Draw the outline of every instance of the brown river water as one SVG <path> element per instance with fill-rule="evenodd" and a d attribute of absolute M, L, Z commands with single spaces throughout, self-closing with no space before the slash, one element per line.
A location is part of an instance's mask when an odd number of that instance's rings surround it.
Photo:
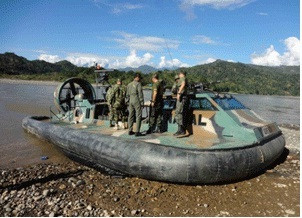
<path fill-rule="evenodd" d="M 0 168 L 14 168 L 29 165 L 36 163 L 51 162 L 59 163 L 69 161 L 55 146 L 47 142 L 41 140 L 25 132 L 22 128 L 21 124 L 24 117 L 32 115 L 44 115 L 48 116 L 50 107 L 54 108 L 53 99 L 53 93 L 56 87 L 55 85 L 35 84 L 24 84 L 4 82 L 0 82 L 0 148 L 1 152 L 0 157 Z M 292 124 L 299 125 L 300 121 L 300 97 L 270 96 L 242 95 L 235 95 L 238 99 L 265 119 L 277 122 L 279 124 Z M 147 101 L 150 96 L 150 92 L 146 90 L 145 95 Z M 47 156 L 49 160 L 41 160 L 41 156 Z"/>

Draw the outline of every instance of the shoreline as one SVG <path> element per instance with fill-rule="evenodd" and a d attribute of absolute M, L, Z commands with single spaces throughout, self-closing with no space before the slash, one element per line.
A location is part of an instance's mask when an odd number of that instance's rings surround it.
<path fill-rule="evenodd" d="M 36 80 L 23 80 L 19 79 L 21 80 L 15 79 L 7 79 L 1 78 L 0 81 L 0 83 L 17 84 L 26 84 L 39 85 L 43 85 L 56 86 L 60 84 L 62 83 L 57 81 L 52 81 Z"/>

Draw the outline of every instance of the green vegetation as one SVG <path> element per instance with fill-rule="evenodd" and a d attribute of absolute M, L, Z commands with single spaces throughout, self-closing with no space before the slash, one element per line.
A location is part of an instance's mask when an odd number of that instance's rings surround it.
<path fill-rule="evenodd" d="M 238 63 L 234 63 L 218 60 L 213 63 L 195 66 L 188 68 L 183 68 L 172 71 L 166 70 L 162 71 L 158 71 L 160 78 L 165 81 L 167 87 L 171 87 L 174 81 L 175 74 L 181 70 L 188 72 L 187 76 L 190 83 L 197 83 L 201 82 L 211 89 L 221 92 L 228 92 L 252 94 L 275 95 L 300 95 L 300 66 L 290 66 L 272 67 L 260 66 Z M 87 80 L 92 83 L 95 82 L 94 68 L 78 67 L 67 61 L 61 61 L 53 64 L 37 60 L 33 61 L 29 61 L 12 53 L 0 54 L 0 78 L 31 80 L 63 81 L 71 77 L 79 77 Z M 124 84 L 128 84 L 132 80 L 135 73 L 133 70 L 128 72 L 115 70 L 109 73 L 109 82 L 114 83 L 118 77 L 124 80 Z M 143 78 L 143 85 L 147 87 L 151 82 L 151 74 L 142 74 Z"/>

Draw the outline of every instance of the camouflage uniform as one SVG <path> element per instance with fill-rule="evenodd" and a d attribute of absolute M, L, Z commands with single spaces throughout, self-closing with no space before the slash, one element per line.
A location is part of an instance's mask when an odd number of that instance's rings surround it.
<path fill-rule="evenodd" d="M 177 74 L 174 79 L 175 79 L 175 82 L 174 82 L 171 90 L 172 94 L 176 95 L 178 91 L 178 83 L 179 77 Z"/>
<path fill-rule="evenodd" d="M 150 112 L 149 127 L 150 131 L 154 131 L 157 126 L 157 131 L 161 131 L 162 116 L 163 106 L 163 100 L 164 88 L 162 80 L 159 80 L 155 83 L 153 83 L 152 90 L 152 95 L 151 99 L 153 99 L 154 90 L 155 91 L 157 91 L 156 100 L 155 98 L 154 106 L 152 107 L 150 107 Z"/>
<path fill-rule="evenodd" d="M 183 119 L 184 107 L 186 102 L 187 86 L 187 81 L 185 77 L 181 78 L 180 78 L 177 85 L 177 89 L 178 91 L 180 87 L 183 82 L 186 84 L 182 92 L 181 94 L 180 92 L 180 100 L 177 100 L 176 105 L 175 116 L 175 120 L 178 125 L 183 126 Z"/>
<path fill-rule="evenodd" d="M 126 122 L 126 105 L 125 101 L 126 95 L 126 87 L 123 85 L 119 85 L 117 84 L 112 87 L 112 94 L 113 98 L 112 103 L 112 117 L 116 125 L 118 122 L 119 121 Z"/>
<path fill-rule="evenodd" d="M 109 118 L 110 126 L 112 126 L 113 116 L 113 109 L 112 105 L 113 95 L 113 89 L 114 88 L 110 87 L 107 92 L 106 95 L 106 99 L 108 103 L 109 113 Z"/>
<path fill-rule="evenodd" d="M 128 84 L 127 89 L 127 97 L 129 100 L 129 115 L 128 120 L 129 132 L 132 131 L 133 131 L 134 115 L 136 114 L 136 125 L 137 129 L 136 130 L 137 133 L 140 132 L 141 123 L 142 113 L 142 108 L 144 104 L 144 99 L 143 94 L 142 87 L 141 83 L 134 80 L 134 81 Z"/>

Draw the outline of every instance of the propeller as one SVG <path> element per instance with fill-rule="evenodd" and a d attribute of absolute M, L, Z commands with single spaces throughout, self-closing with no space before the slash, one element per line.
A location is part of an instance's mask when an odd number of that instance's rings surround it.
<path fill-rule="evenodd" d="M 75 108 L 76 104 L 75 96 L 81 93 L 84 97 L 84 99 L 88 99 L 92 104 L 95 99 L 95 91 L 91 84 L 87 81 L 83 79 L 77 78 L 70 78 L 58 86 L 54 93 L 54 101 L 57 108 L 61 111 L 66 112 Z"/>

